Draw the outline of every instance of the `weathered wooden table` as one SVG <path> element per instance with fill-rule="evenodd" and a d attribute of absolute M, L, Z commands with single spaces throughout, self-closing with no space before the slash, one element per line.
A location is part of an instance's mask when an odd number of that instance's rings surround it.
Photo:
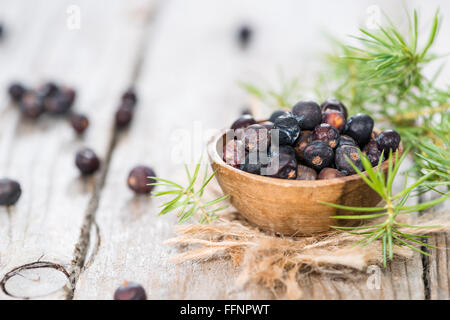
<path fill-rule="evenodd" d="M 171 147 L 176 143 L 174 134 L 182 129 L 193 131 L 196 123 L 205 129 L 225 127 L 236 117 L 248 99 L 237 84 L 238 80 L 277 83 L 277 67 L 286 71 L 286 76 L 299 75 L 301 82 L 306 83 L 319 62 L 316 54 L 327 47 L 321 39 L 322 29 L 343 35 L 354 32 L 358 23 L 363 22 L 367 6 L 375 1 L 328 1 L 319 5 L 304 1 L 251 1 L 167 0 L 163 1 L 59 0 L 22 1 L 0 0 L 0 19 L 7 27 L 7 36 L 0 45 L 0 175 L 17 179 L 22 184 L 23 194 L 17 205 L 8 209 L 0 208 L 0 276 L 9 295 L 0 289 L 0 299 L 22 298 L 77 299 L 110 299 L 116 287 L 125 279 L 139 282 L 146 288 L 150 299 L 248 299 L 273 298 L 272 294 L 256 286 L 236 287 L 233 280 L 237 273 L 227 261 L 173 265 L 168 260 L 178 249 L 165 246 L 162 242 L 173 235 L 174 217 L 157 217 L 158 199 L 135 197 L 125 185 L 129 169 L 140 163 L 153 166 L 161 177 L 175 177 L 181 164 L 174 161 Z M 431 259 L 415 256 L 412 260 L 395 262 L 381 274 L 380 288 L 368 289 L 366 274 L 358 282 L 313 276 L 306 279 L 304 298 L 325 299 L 449 299 L 450 261 L 448 257 L 448 235 L 437 235 L 430 241 L 438 246 Z M 83 139 L 76 138 L 66 120 L 44 117 L 35 123 L 22 120 L 16 108 L 10 104 L 5 89 L 14 78 L 35 85 L 44 80 L 55 80 L 77 87 L 76 109 L 89 115 L 92 125 Z M 113 118 L 121 93 L 133 83 L 139 92 L 139 103 L 131 129 L 120 135 L 113 133 Z M 74 164 L 74 153 L 82 146 L 91 146 L 103 159 L 101 172 L 92 178 L 81 178 Z M 250 23 L 256 30 L 250 49 L 242 52 L 236 44 L 236 30 L 241 23 Z M 375 0 L 389 12 L 402 12 L 401 4 Z M 433 0 L 450 19 L 450 4 Z M 443 26 L 442 34 L 450 34 L 448 19 Z M 427 2 L 425 13 L 436 7 Z M 80 29 L 75 16 L 80 11 Z M 411 8 L 421 1 L 410 1 Z"/>

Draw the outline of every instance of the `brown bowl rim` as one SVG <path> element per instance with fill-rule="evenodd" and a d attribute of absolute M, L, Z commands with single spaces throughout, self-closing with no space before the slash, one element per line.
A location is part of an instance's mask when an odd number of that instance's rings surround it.
<path fill-rule="evenodd" d="M 253 174 L 237 169 L 225 163 L 218 153 L 216 146 L 219 138 L 226 134 L 229 128 L 224 128 L 215 135 L 210 138 L 207 145 L 207 151 L 210 161 L 238 174 L 253 179 L 266 183 L 270 183 L 276 185 L 286 187 L 292 186 L 305 187 L 333 185 L 341 184 L 357 180 L 362 179 L 357 173 L 348 176 L 330 179 L 316 180 L 289 180 Z M 381 165 L 382 170 L 386 172 L 388 165 L 388 160 L 385 160 Z M 399 151 L 399 157 L 403 154 L 403 145 L 401 141 L 398 150 L 394 155 Z M 367 173 L 365 170 L 364 173 L 367 177 Z M 380 130 L 374 129 L 376 131 Z"/>

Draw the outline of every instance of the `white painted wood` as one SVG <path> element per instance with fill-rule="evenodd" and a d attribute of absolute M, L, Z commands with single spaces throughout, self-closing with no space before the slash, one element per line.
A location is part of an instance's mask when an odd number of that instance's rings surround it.
<path fill-rule="evenodd" d="M 105 157 L 112 131 L 112 121 L 119 97 L 128 85 L 130 75 L 135 58 L 141 26 L 130 10 L 138 2 L 106 1 L 84 1 L 46 1 L 45 5 L 27 1 L 7 2 L 18 18 L 8 20 L 11 31 L 5 44 L 9 54 L 5 52 L 2 61 L 6 66 L 6 73 L 2 73 L 3 88 L 13 77 L 35 86 L 44 80 L 55 80 L 76 87 L 78 95 L 74 109 L 89 114 L 91 126 L 84 140 L 77 139 L 66 120 L 44 117 L 35 123 L 21 120 L 16 110 L 3 104 L 0 124 L 2 128 L 0 150 L 0 174 L 19 180 L 24 193 L 15 207 L 0 209 L 2 240 L 0 244 L 0 276 L 18 266 L 41 259 L 68 267 L 73 257 L 74 247 L 79 240 L 80 230 L 89 201 L 93 195 L 94 184 L 100 175 L 82 180 L 74 164 L 75 151 L 85 144 L 92 147 L 101 158 Z M 80 6 L 82 18 L 80 31 L 70 30 L 66 27 L 66 10 L 69 5 Z M 65 298 L 65 293 L 61 290 L 55 293 L 52 288 L 52 297 Z M 38 295 L 46 295 L 50 287 L 43 285 Z M 25 297 L 28 291 L 38 296 L 37 290 L 23 290 Z M 1 100 L 6 101 L 5 93 L 2 89 Z"/>
<path fill-rule="evenodd" d="M 428 242 L 438 248 L 430 250 L 431 256 L 429 264 L 429 281 L 430 299 L 437 300 L 450 300 L 450 265 L 449 252 L 450 234 L 439 234 L 435 236 Z"/>

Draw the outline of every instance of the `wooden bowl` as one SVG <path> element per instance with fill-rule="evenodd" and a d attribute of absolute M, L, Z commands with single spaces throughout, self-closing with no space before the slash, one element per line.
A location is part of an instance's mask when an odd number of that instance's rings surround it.
<path fill-rule="evenodd" d="M 329 230 L 331 225 L 350 225 L 356 222 L 351 220 L 338 220 L 331 217 L 338 214 L 354 214 L 356 213 L 337 209 L 321 204 L 317 201 L 325 201 L 346 206 L 369 207 L 376 206 L 381 200 L 380 196 L 368 186 L 357 174 L 336 179 L 310 181 L 302 180 L 287 180 L 251 174 L 234 168 L 222 161 L 223 145 L 226 141 L 225 134 L 230 129 L 225 129 L 208 141 L 207 150 L 212 168 L 217 171 L 216 177 L 224 193 L 230 195 L 231 204 L 250 222 L 266 230 L 287 235 L 308 235 Z M 389 165 L 386 160 L 382 165 L 382 169 L 386 173 Z M 400 144 L 398 152 L 402 153 L 404 147 Z"/>

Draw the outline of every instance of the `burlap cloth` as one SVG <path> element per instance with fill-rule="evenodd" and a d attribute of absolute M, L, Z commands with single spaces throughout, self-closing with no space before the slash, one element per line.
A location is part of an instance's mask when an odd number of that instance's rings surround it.
<path fill-rule="evenodd" d="M 241 271 L 237 281 L 237 286 L 252 282 L 266 286 L 270 290 L 280 292 L 283 298 L 291 299 L 299 298 L 302 292 L 298 279 L 298 274 L 306 270 L 324 274 L 328 273 L 339 274 L 343 277 L 354 277 L 355 273 L 364 271 L 369 265 L 382 264 L 381 247 L 381 241 L 375 241 L 365 247 L 353 245 L 361 236 L 335 231 L 331 231 L 306 237 L 287 237 L 264 231 L 246 221 L 232 206 L 219 214 L 219 218 L 210 224 L 200 224 L 193 222 L 175 227 L 176 236 L 166 241 L 166 245 L 178 245 L 183 252 L 171 258 L 171 262 L 180 263 L 188 261 L 195 261 L 200 262 L 218 258 L 230 260 Z M 403 228 L 398 230 L 413 234 L 429 234 L 449 231 L 450 227 L 448 210 L 423 215 L 419 218 L 414 218 L 414 225 L 439 225 L 433 229 Z M 205 200 L 211 200 L 217 198 L 223 194 L 214 178 L 206 189 L 204 196 Z M 413 251 L 406 247 L 395 247 L 394 251 L 395 255 L 394 259 L 412 257 Z M 404 215 L 405 222 L 412 218 Z M 374 224 L 373 219 L 370 224 Z"/>

